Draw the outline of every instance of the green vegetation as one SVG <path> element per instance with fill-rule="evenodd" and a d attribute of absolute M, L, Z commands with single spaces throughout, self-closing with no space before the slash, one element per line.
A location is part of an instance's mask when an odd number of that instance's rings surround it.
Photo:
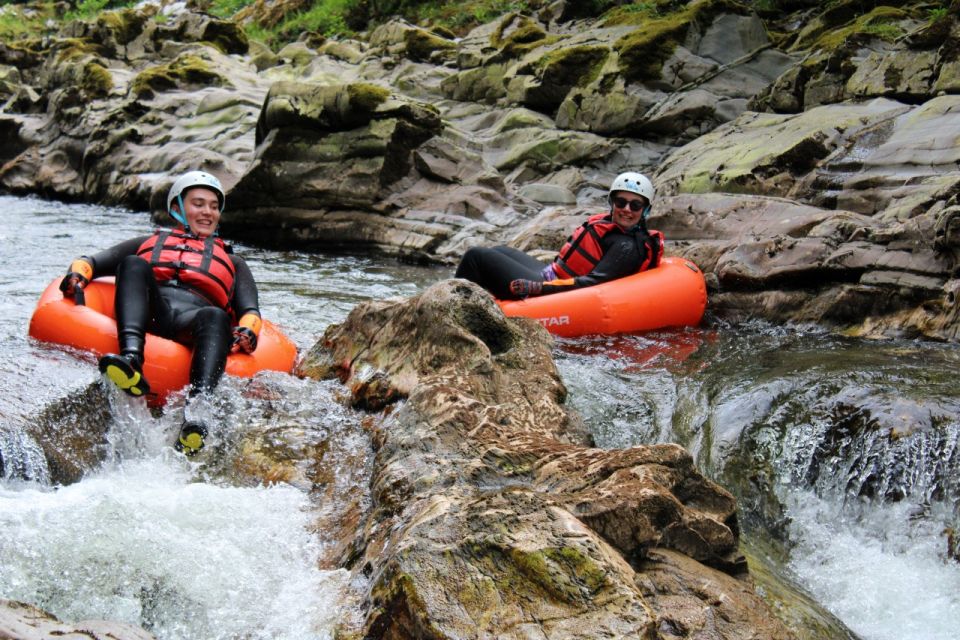
<path fill-rule="evenodd" d="M 52 2 L 36 6 L 34 11 L 24 11 L 20 5 L 5 4 L 0 7 L 0 40 L 7 42 L 30 38 L 45 34 L 50 31 L 46 26 L 47 21 L 56 17 L 55 9 Z"/>
<path fill-rule="evenodd" d="M 352 33 L 345 20 L 345 15 L 356 4 L 355 0 L 326 0 L 315 3 L 306 11 L 294 14 L 277 25 L 275 32 L 277 40 L 285 41 L 295 39 L 300 33 L 308 31 L 316 32 L 327 36 L 344 35 Z"/>
<path fill-rule="evenodd" d="M 851 38 L 859 34 L 878 38 L 889 41 L 893 41 L 904 33 L 902 28 L 896 22 L 908 18 L 907 12 L 896 8 L 881 6 L 864 15 L 858 17 L 844 27 L 831 30 L 824 33 L 815 44 L 816 47 L 831 50 L 835 50 L 844 44 Z"/>
<path fill-rule="evenodd" d="M 929 22 L 932 23 L 937 22 L 949 15 L 949 9 L 946 7 L 938 7 L 929 10 L 928 17 Z"/>
<path fill-rule="evenodd" d="M 661 10 L 656 3 L 650 2 L 641 2 L 618 6 L 602 14 L 602 19 L 605 26 L 612 26 L 622 24 L 639 24 L 652 18 L 656 18 L 662 15 Z"/>
<path fill-rule="evenodd" d="M 66 13 L 64 17 L 65 21 L 80 19 L 87 19 L 95 17 L 101 12 L 108 9 L 119 9 L 132 7 L 136 4 L 136 0 L 81 0 L 76 5 L 75 9 Z"/>

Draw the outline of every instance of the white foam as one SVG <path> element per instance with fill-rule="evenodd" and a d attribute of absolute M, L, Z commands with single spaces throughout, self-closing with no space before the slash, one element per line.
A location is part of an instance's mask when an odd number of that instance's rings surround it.
<path fill-rule="evenodd" d="M 65 620 L 96 618 L 119 620 L 144 626 L 161 638 L 330 638 L 342 589 L 348 579 L 345 572 L 317 570 L 319 542 L 309 530 L 308 496 L 288 486 L 241 488 L 194 482 L 181 457 L 171 456 L 126 463 L 77 484 L 55 490 L 0 488 L 0 568 L 0 591 L 5 597 L 34 603 Z"/>

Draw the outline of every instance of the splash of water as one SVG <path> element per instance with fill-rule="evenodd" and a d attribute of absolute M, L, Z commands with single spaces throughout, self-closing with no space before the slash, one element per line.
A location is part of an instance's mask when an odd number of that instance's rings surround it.
<path fill-rule="evenodd" d="M 960 581 L 960 566 L 944 558 L 945 546 L 941 532 L 950 515 L 943 505 L 925 506 L 906 501 L 894 504 L 848 503 L 844 505 L 820 498 L 810 491 L 796 490 L 788 498 L 791 539 L 798 541 L 791 554 L 790 567 L 803 581 L 815 598 L 848 624 L 860 637 L 878 640 L 954 640 L 960 627 L 960 599 L 956 594 Z"/>
<path fill-rule="evenodd" d="M 195 482 L 188 464 L 171 454 L 122 463 L 74 485 L 53 490 L 37 488 L 0 488 L 0 530 L 16 534 L 0 536 L 0 590 L 5 597 L 34 603 L 65 620 L 92 618 L 114 619 L 143 626 L 161 638 L 205 639 L 298 637 L 329 638 L 346 578 L 345 572 L 317 570 L 319 543 L 309 531 L 309 501 L 301 491 L 285 486 L 240 488 Z"/>

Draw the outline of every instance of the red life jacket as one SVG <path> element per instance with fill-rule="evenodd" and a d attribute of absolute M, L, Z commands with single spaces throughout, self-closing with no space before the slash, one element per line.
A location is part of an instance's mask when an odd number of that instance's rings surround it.
<path fill-rule="evenodd" d="M 137 255 L 152 265 L 156 280 L 161 283 L 167 283 L 186 288 L 199 295 L 218 307 L 228 310 L 233 295 L 235 279 L 235 268 L 221 239 L 211 236 L 204 239 L 182 231 L 158 230 L 139 247 Z"/>
<path fill-rule="evenodd" d="M 562 278 L 571 278 L 590 274 L 603 257 L 601 239 L 609 233 L 620 233 L 632 236 L 637 243 L 640 256 L 645 256 L 637 272 L 658 266 L 662 254 L 664 242 L 662 233 L 655 230 L 646 231 L 638 228 L 625 232 L 620 226 L 613 222 L 610 214 L 602 213 L 590 217 L 579 227 L 569 237 L 552 264 L 555 273 Z"/>

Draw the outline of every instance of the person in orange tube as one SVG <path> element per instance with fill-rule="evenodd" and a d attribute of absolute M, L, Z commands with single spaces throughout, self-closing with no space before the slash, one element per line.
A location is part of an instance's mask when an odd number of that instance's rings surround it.
<path fill-rule="evenodd" d="M 658 266 L 663 250 L 663 235 L 658 231 L 647 229 L 646 222 L 654 195 L 654 187 L 646 176 L 633 172 L 619 174 L 612 183 L 608 193 L 609 212 L 592 216 L 573 232 L 552 262 L 546 265 L 520 250 L 505 246 L 471 248 L 463 255 L 454 277 L 467 279 L 480 285 L 498 299 L 509 300 L 556 293 L 609 281 Z"/>
<path fill-rule="evenodd" d="M 216 234 L 225 201 L 224 191 L 217 177 L 202 171 L 190 171 L 179 177 L 170 188 L 166 201 L 168 212 L 179 225 L 174 229 L 157 229 L 153 234 L 130 239 L 91 256 L 83 256 L 73 261 L 60 285 L 61 291 L 70 296 L 96 277 L 116 275 L 115 308 L 120 352 L 105 355 L 99 361 L 99 370 L 115 385 L 131 396 L 141 397 L 149 394 L 150 386 L 142 373 L 146 332 L 180 342 L 193 348 L 190 370 L 190 397 L 214 389 L 224 373 L 227 355 L 238 349 L 250 354 L 256 349 L 261 323 L 256 282 L 244 260 L 232 254 L 230 249 Z M 184 420 L 176 446 L 190 456 L 203 447 L 208 430 L 201 422 Z"/>

